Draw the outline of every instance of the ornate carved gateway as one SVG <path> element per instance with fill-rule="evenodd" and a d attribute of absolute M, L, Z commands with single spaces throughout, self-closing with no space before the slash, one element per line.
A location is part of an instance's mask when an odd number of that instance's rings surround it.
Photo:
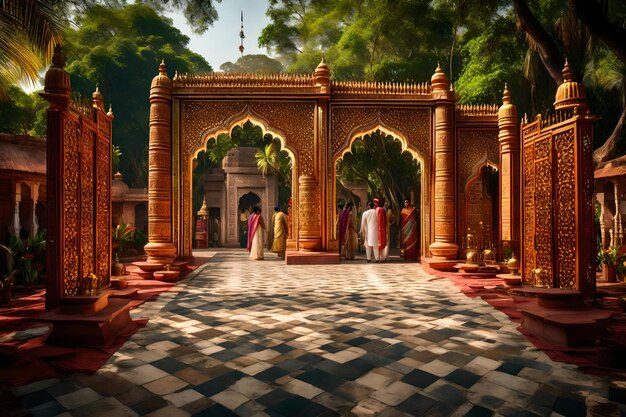
<path fill-rule="evenodd" d="M 326 251 L 334 246 L 332 229 L 335 223 L 335 163 L 358 137 L 379 130 L 393 136 L 419 161 L 422 170 L 421 221 L 421 245 L 427 255 L 452 259 L 458 256 L 458 243 L 462 234 L 458 219 L 464 216 L 465 204 L 459 195 L 471 179 L 468 175 L 459 176 L 459 171 L 472 174 L 475 164 L 481 162 L 486 150 L 488 159 L 497 169 L 500 163 L 515 164 L 515 152 L 500 158 L 503 148 L 498 138 L 498 108 L 494 106 L 457 107 L 453 89 L 443 71 L 438 66 L 430 84 L 401 84 L 366 82 L 332 82 L 329 69 L 323 60 L 312 75 L 215 73 L 204 75 L 176 75 L 170 80 L 164 62 L 159 66 L 159 74 L 152 80 L 151 95 L 149 166 L 149 240 L 146 251 L 153 261 L 191 256 L 192 230 L 191 194 L 192 162 L 199 151 L 205 148 L 208 140 L 222 133 L 229 133 L 234 126 L 250 121 L 279 139 L 293 161 L 294 171 L 292 189 L 293 211 L 293 232 L 290 247 L 305 251 Z M 500 208 L 502 221 L 518 224 L 519 211 Z M 510 176 L 500 180 L 500 186 L 513 191 L 519 188 L 508 183 L 515 177 Z M 516 115 L 505 124 L 505 129 L 519 129 Z M 507 240 L 519 242 L 519 235 L 507 233 Z"/>

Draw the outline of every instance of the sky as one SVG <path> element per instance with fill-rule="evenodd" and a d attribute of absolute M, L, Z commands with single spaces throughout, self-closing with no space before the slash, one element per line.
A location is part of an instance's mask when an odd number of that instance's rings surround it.
<path fill-rule="evenodd" d="M 244 31 L 245 35 L 244 44 L 244 54 L 267 54 L 267 50 L 258 48 L 258 39 L 262 30 L 270 21 L 265 13 L 269 5 L 268 0 L 222 0 L 221 3 L 214 2 L 219 18 L 203 35 L 194 35 L 187 24 L 182 12 L 171 12 L 166 15 L 173 19 L 174 26 L 190 38 L 188 48 L 204 57 L 211 65 L 214 71 L 219 71 L 220 65 L 227 61 L 235 62 L 241 55 L 238 49 L 240 44 L 239 32 L 240 28 L 240 12 L 244 12 Z"/>
<path fill-rule="evenodd" d="M 193 34 L 181 11 L 173 11 L 165 14 L 173 20 L 173 25 L 190 38 L 188 48 L 204 57 L 210 64 L 214 71 L 219 71 L 220 65 L 228 61 L 235 62 L 241 55 L 239 51 L 240 40 L 239 35 L 241 10 L 244 14 L 244 40 L 245 54 L 267 54 L 267 50 L 258 48 L 258 39 L 262 30 L 271 20 L 264 14 L 269 6 L 268 0 L 222 0 L 222 3 L 214 2 L 218 15 L 218 20 L 202 35 Z M 28 81 L 20 85 L 27 93 L 44 88 L 41 84 L 34 85 Z M 40 75 L 45 76 L 45 69 Z"/>

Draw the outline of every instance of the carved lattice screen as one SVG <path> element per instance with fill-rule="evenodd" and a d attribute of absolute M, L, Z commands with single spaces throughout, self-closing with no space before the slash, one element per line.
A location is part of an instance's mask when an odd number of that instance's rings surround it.
<path fill-rule="evenodd" d="M 521 126 L 522 144 L 522 203 L 523 221 L 522 256 L 522 276 L 525 284 L 566 289 L 578 289 L 589 297 L 595 290 L 595 274 L 594 269 L 595 237 L 593 219 L 593 180 L 592 147 L 593 138 L 592 119 L 584 116 L 574 116 L 565 120 L 561 117 L 544 121 L 539 115 L 535 121 Z"/>
<path fill-rule="evenodd" d="M 111 162 L 111 136 L 112 118 L 99 108 L 88 105 L 71 104 L 66 109 L 52 108 L 48 111 L 47 175 L 48 221 L 48 288 L 46 302 L 46 309 L 56 308 L 59 298 L 80 295 L 83 277 L 94 272 L 98 277 L 100 287 L 109 285 L 111 258 L 111 214 L 110 210 Z"/>

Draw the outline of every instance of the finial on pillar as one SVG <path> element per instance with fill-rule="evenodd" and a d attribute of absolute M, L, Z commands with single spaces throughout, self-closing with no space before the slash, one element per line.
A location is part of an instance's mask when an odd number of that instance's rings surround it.
<path fill-rule="evenodd" d="M 112 118 L 114 118 L 114 115 L 112 109 L 112 104 L 110 104 L 109 109 L 107 113 L 108 116 Z"/>
<path fill-rule="evenodd" d="M 330 70 L 325 61 L 324 55 L 321 60 L 321 61 L 316 68 L 313 75 L 315 80 L 315 85 L 322 88 L 322 92 L 328 92 L 330 85 L 330 79 L 331 75 Z"/>
<path fill-rule="evenodd" d="M 505 83 L 503 93 L 503 97 L 502 99 L 504 104 L 510 104 L 511 102 L 511 97 L 510 92 L 509 92 L 507 83 Z"/>
<path fill-rule="evenodd" d="M 439 64 L 438 65 L 434 74 L 431 79 L 431 87 L 432 91 L 449 91 L 449 80 L 446 74 L 444 73 Z"/>
<path fill-rule="evenodd" d="M 99 83 L 96 83 L 96 88 L 92 95 L 92 107 L 99 109 L 103 111 L 104 111 L 104 103 L 103 96 L 100 91 L 99 88 Z"/>
<path fill-rule="evenodd" d="M 71 84 L 69 74 L 64 70 L 65 58 L 62 52 L 62 48 L 60 44 L 55 44 L 52 60 L 52 64 L 45 75 L 44 84 L 44 92 L 40 95 L 51 103 L 52 107 L 66 108 L 70 103 L 71 89 Z"/>
<path fill-rule="evenodd" d="M 573 81 L 571 69 L 568 62 L 568 61 L 567 57 L 565 60 L 564 67 L 562 71 L 562 75 L 564 80 L 564 82 L 569 82 Z"/>
<path fill-rule="evenodd" d="M 158 75 L 154 77 L 151 84 L 151 88 L 157 86 L 172 87 L 172 82 L 167 73 L 167 68 L 163 58 L 159 66 L 159 71 Z"/>
<path fill-rule="evenodd" d="M 573 80 L 573 77 L 571 69 L 567 59 L 566 58 L 562 73 L 564 81 L 558 88 L 555 96 L 554 109 L 559 110 L 573 109 L 582 114 L 586 111 L 587 106 L 586 101 L 586 95 L 584 85 Z"/>

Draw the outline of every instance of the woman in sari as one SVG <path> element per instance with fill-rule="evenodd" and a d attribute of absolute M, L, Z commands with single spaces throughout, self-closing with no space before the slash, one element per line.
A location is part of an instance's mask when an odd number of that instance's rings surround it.
<path fill-rule="evenodd" d="M 264 260 L 264 246 L 265 226 L 264 221 L 261 215 L 261 209 L 258 207 L 254 207 L 253 212 L 248 219 L 248 241 L 247 248 L 250 253 L 250 260 Z"/>
<path fill-rule="evenodd" d="M 401 212 L 401 222 L 402 250 L 403 256 L 405 260 L 417 260 L 419 257 L 418 236 L 417 231 L 417 208 L 411 207 L 409 199 L 404 199 L 404 207 Z"/>
<path fill-rule="evenodd" d="M 355 258 L 355 251 L 357 231 L 354 225 L 354 221 L 352 212 L 353 204 L 351 201 L 341 210 L 339 218 L 339 236 L 340 256 L 344 256 L 346 260 L 351 260 Z"/>

